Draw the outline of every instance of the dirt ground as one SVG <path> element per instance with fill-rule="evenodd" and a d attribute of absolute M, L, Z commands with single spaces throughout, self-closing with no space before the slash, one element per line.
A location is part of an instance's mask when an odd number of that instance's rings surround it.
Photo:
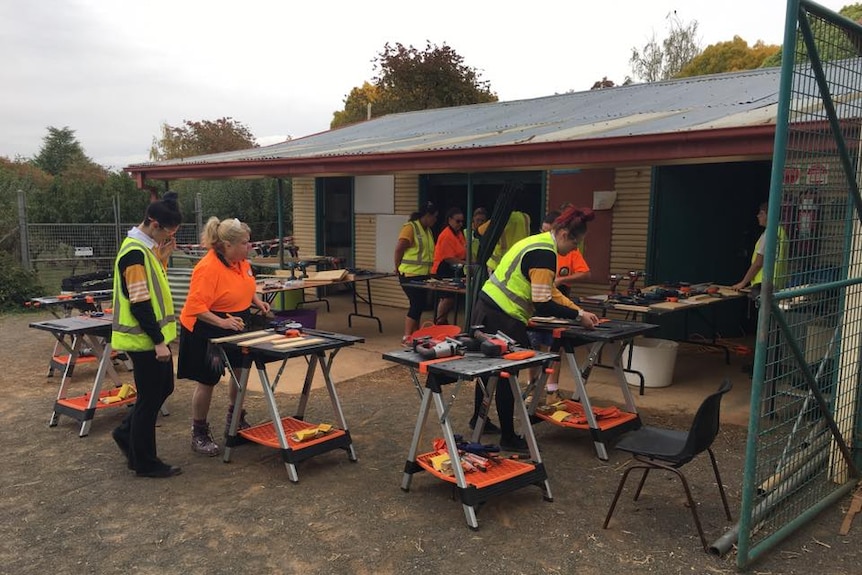
<path fill-rule="evenodd" d="M 414 476 L 409 494 L 399 489 L 419 399 L 405 368 L 393 366 L 364 377 L 336 383 L 359 461 L 351 464 L 343 451 L 328 452 L 299 465 L 299 484 L 290 483 L 277 451 L 254 444 L 236 447 L 230 464 L 190 452 L 188 411 L 193 384 L 181 380 L 168 403 L 172 415 L 161 418 L 158 436 L 160 457 L 185 469 L 181 476 L 165 480 L 135 478 L 109 436 L 125 408 L 99 412 L 86 439 L 77 437 L 78 424 L 65 416 L 54 429 L 47 426 L 59 379 L 44 377 L 52 338 L 27 327 L 29 322 L 49 317 L 44 313 L 0 316 L 3 401 L 0 405 L 4 448 L 0 454 L 0 514 L 0 572 L 12 574 L 47 573 L 351 573 L 459 573 L 716 574 L 736 572 L 734 551 L 720 558 L 704 554 L 676 479 L 653 473 L 639 503 L 624 495 L 608 531 L 600 527 L 628 457 L 612 451 L 609 463 L 596 459 L 588 435 L 542 425 L 535 426 L 555 501 L 543 502 L 539 488 L 529 487 L 493 499 L 479 510 L 479 530 L 470 530 L 450 486 L 423 473 Z M 837 534 L 850 498 L 824 512 L 750 569 L 758 574 L 857 574 L 862 560 L 862 518 L 857 518 L 848 537 Z M 730 525 L 724 518 L 707 457 L 686 466 L 709 541 L 716 540 Z M 725 424 L 714 447 L 735 515 L 739 507 L 746 429 Z M 691 416 L 643 409 L 643 418 L 653 424 L 685 428 Z M 227 392 L 223 384 L 216 390 L 211 420 L 220 435 Z M 309 416 L 332 420 L 325 394 L 317 391 L 311 397 Z M 466 431 L 470 393 L 466 388 L 454 408 L 454 420 Z M 253 423 L 268 418 L 259 393 L 251 393 L 247 406 Z M 75 390 L 85 391 L 95 370 L 87 365 L 75 373 Z M 431 416 L 423 441 L 424 448 L 440 433 Z M 279 396 L 285 414 L 295 405 L 296 396 Z"/>

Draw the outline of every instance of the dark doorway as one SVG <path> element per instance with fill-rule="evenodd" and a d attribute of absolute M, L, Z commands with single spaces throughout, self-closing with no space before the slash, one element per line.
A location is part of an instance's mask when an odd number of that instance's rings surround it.
<path fill-rule="evenodd" d="M 771 161 L 760 161 L 656 167 L 654 172 L 650 220 L 650 236 L 648 247 L 647 284 L 683 282 L 694 283 L 711 282 L 723 285 L 731 285 L 740 280 L 749 266 L 755 242 L 762 231 L 756 219 L 759 204 L 768 198 L 771 172 Z M 719 326 L 722 336 L 733 336 L 751 332 L 755 318 L 746 300 L 740 302 L 739 316 L 735 313 Z"/>
<path fill-rule="evenodd" d="M 354 229 L 352 217 L 353 209 L 353 179 L 349 177 L 317 178 L 317 228 L 318 232 L 317 243 L 319 254 L 339 258 L 341 262 L 341 267 L 353 268 L 354 246 Z"/>

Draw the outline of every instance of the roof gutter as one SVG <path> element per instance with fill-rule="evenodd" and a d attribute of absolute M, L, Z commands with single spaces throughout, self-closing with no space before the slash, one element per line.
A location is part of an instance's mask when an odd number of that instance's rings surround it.
<path fill-rule="evenodd" d="M 403 172 L 414 173 L 496 171 L 504 170 L 549 169 L 563 167 L 677 163 L 682 159 L 769 157 L 772 153 L 775 129 L 774 123 L 747 127 L 538 143 L 526 143 L 501 146 L 334 156 L 320 156 L 222 162 L 209 162 L 160 165 L 132 165 L 124 169 L 136 178 L 138 186 L 142 187 L 145 180 L 213 179 L 341 175 L 360 175 Z"/>

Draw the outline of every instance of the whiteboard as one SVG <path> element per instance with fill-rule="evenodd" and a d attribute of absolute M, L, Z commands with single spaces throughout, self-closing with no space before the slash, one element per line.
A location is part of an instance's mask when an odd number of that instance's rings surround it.
<path fill-rule="evenodd" d="M 376 175 L 372 176 L 354 176 L 354 209 L 356 214 L 394 214 L 394 175 Z"/>
<path fill-rule="evenodd" d="M 408 221 L 409 215 L 387 215 L 381 214 L 377 215 L 376 226 L 376 261 L 375 270 L 382 272 L 395 272 L 394 261 L 394 252 L 398 236 L 402 226 Z"/>

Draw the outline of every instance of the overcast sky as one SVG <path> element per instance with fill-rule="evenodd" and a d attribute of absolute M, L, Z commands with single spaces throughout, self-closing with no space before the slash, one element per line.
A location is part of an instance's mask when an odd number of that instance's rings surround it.
<path fill-rule="evenodd" d="M 620 84 L 630 72 L 631 47 L 642 47 L 654 32 L 660 39 L 667 33 L 667 16 L 675 10 L 684 23 L 697 20 L 701 47 L 739 35 L 748 42 L 782 43 L 785 12 L 785 0 L 575 0 L 567 2 L 545 0 L 484 2 L 477 0 L 422 2 L 374 0 L 364 2 L 269 0 L 0 0 L 0 157 L 31 157 L 37 153 L 49 126 L 72 128 L 89 156 L 112 170 L 147 159 L 148 150 L 162 123 L 178 126 L 185 120 L 214 120 L 227 115 L 247 125 L 262 145 L 325 131 L 351 89 L 374 77 L 372 61 L 387 42 L 424 49 L 427 42 L 449 45 L 487 80 L 502 102 L 584 90 L 604 76 Z M 822 5 L 835 10 L 853 2 L 821 0 Z"/>

